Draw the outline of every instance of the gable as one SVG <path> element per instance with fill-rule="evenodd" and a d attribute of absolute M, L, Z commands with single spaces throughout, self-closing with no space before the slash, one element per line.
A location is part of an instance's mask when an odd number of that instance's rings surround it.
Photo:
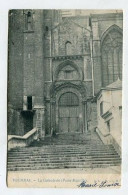
<path fill-rule="evenodd" d="M 90 32 L 89 29 L 88 29 L 83 26 L 82 26 L 75 21 L 75 23 L 72 19 L 66 18 L 64 19 L 63 19 L 61 23 L 54 27 L 53 30 L 58 29 L 58 28 L 64 26 L 62 27 L 66 26 L 64 27 L 69 27 L 73 25 L 74 25 L 75 28 L 78 28 L 76 27 L 83 29 L 83 27 L 86 31 Z"/>
<path fill-rule="evenodd" d="M 86 43 L 89 42 L 90 36 L 90 32 L 79 25 L 73 22 L 68 20 L 69 19 L 65 19 L 64 21 L 53 29 L 52 28 L 53 48 L 53 55 L 74 55 L 78 55 L 83 54 L 84 47 L 85 47 L 90 44 Z M 66 44 L 66 43 L 70 43 L 68 48 Z M 70 50 L 69 54 L 68 53 L 66 50 L 67 49 L 68 51 Z"/>

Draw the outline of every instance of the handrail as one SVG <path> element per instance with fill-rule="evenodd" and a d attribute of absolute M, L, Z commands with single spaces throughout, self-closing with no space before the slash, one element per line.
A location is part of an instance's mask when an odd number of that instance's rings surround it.
<path fill-rule="evenodd" d="M 18 147 L 22 147 L 29 146 L 33 140 L 37 139 L 37 129 L 35 128 L 33 129 L 28 132 L 23 136 L 12 135 L 8 136 L 8 150 L 10 150 L 12 148 Z"/>
<path fill-rule="evenodd" d="M 36 133 L 37 129 L 35 128 L 33 129 L 28 132 L 23 136 L 11 135 L 7 136 L 10 138 L 8 138 L 8 142 L 12 139 L 14 138 L 19 139 L 24 139 L 24 140 L 29 138 L 29 137 L 35 133 Z"/>
<path fill-rule="evenodd" d="M 114 147 L 118 154 L 121 155 L 121 147 L 120 146 L 112 135 L 112 134 L 109 133 L 107 134 L 106 135 L 101 132 L 98 127 L 96 127 L 96 131 L 100 137 L 104 144 L 106 144 L 111 143 Z M 109 135 L 110 137 L 111 138 L 108 137 Z"/>
<path fill-rule="evenodd" d="M 110 136 L 110 133 L 104 134 L 100 131 L 98 127 L 96 127 L 96 131 L 97 129 L 102 135 L 103 136 L 105 137 Z"/>

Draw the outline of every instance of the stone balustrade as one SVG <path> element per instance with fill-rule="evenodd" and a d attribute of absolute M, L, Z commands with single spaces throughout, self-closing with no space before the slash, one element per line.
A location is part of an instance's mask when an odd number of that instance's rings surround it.
<path fill-rule="evenodd" d="M 9 135 L 8 138 L 8 150 L 9 150 L 16 147 L 22 147 L 29 146 L 33 140 L 37 139 L 38 136 L 37 129 L 35 128 L 33 129 L 28 132 L 23 136 Z"/>

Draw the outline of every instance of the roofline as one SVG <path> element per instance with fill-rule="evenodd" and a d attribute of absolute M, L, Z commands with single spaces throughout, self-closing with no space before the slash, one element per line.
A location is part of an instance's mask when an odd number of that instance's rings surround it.
<path fill-rule="evenodd" d="M 71 17 L 65 17 L 64 19 L 63 21 L 51 29 L 52 30 L 53 30 L 58 27 L 65 22 L 64 20 L 69 20 L 68 21 L 73 23 L 81 28 L 83 28 L 89 32 L 91 33 L 91 30 L 88 29 L 83 26 L 82 26 L 75 22 L 71 19 L 68 19 Z"/>
<path fill-rule="evenodd" d="M 104 91 L 111 91 L 122 90 L 122 87 L 118 87 L 120 88 L 101 88 L 99 92 L 96 94 L 96 98 L 98 98 L 98 97 L 104 89 Z"/>
<path fill-rule="evenodd" d="M 111 13 L 101 13 L 95 14 L 97 13 L 92 14 L 94 13 L 90 14 L 90 17 L 93 17 L 91 18 L 96 17 L 102 17 L 100 16 L 109 17 L 107 16 L 111 17 L 117 15 L 123 16 L 123 9 L 122 12 L 119 12 L 115 13 L 117 12 L 113 13 L 115 12 Z M 120 9 L 120 11 L 121 11 L 121 10 Z"/>

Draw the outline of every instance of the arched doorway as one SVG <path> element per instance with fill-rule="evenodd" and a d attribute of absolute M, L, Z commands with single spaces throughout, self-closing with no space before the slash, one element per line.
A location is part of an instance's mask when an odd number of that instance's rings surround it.
<path fill-rule="evenodd" d="M 86 90 L 83 85 L 79 82 L 76 84 L 70 81 L 71 82 L 64 82 L 64 84 L 62 80 L 62 82 L 56 82 L 51 86 L 50 95 L 51 93 L 50 106 L 50 118 L 51 130 L 51 134 L 66 133 L 70 132 L 79 133 L 86 133 L 87 131 L 87 119 L 86 115 L 87 109 Z"/>
<path fill-rule="evenodd" d="M 75 94 L 71 92 L 68 92 L 64 93 L 60 96 L 58 104 L 58 117 L 59 127 L 59 131 L 60 133 L 73 132 L 79 132 L 80 130 L 80 108 L 79 99 L 76 94 Z"/>

